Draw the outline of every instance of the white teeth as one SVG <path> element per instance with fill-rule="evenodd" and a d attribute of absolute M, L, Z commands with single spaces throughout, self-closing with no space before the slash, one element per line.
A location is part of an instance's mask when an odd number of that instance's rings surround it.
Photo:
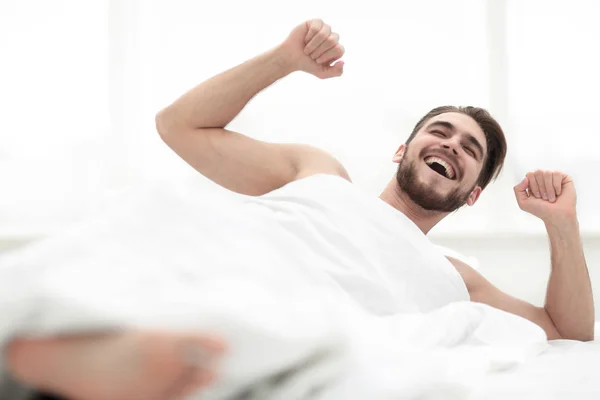
<path fill-rule="evenodd" d="M 444 167 L 446 172 L 446 175 L 449 179 L 453 179 L 455 175 L 455 172 L 451 165 L 450 165 L 445 161 L 439 158 L 434 156 L 430 156 L 425 159 L 425 162 L 429 165 L 430 165 L 434 162 L 438 163 Z"/>

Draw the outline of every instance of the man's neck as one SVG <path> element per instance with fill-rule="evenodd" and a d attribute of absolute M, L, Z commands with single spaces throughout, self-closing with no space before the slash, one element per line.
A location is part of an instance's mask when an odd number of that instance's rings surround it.
<path fill-rule="evenodd" d="M 431 229 L 447 215 L 446 213 L 436 212 L 425 210 L 413 202 L 406 193 L 401 190 L 394 177 L 388 184 L 379 197 L 381 199 L 396 209 L 404 214 L 417 225 L 417 226 L 424 234 L 428 234 Z"/>

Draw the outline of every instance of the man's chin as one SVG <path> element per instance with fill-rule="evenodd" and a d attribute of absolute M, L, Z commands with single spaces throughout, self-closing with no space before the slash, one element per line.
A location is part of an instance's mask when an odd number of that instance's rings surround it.
<path fill-rule="evenodd" d="M 468 194 L 460 193 L 457 182 L 448 179 L 444 177 L 426 173 L 421 174 L 417 174 L 414 163 L 404 165 L 400 162 L 396 178 L 400 188 L 419 207 L 429 212 L 437 212 L 450 213 L 455 211 L 464 205 L 468 199 Z"/>
<path fill-rule="evenodd" d="M 462 207 L 466 202 L 466 198 L 464 199 L 457 195 L 457 193 L 451 189 L 440 189 L 438 185 L 430 185 L 425 184 L 417 186 L 412 186 L 405 191 L 414 203 L 425 211 L 432 212 L 452 213 Z"/>
<path fill-rule="evenodd" d="M 433 199 L 441 205 L 448 201 L 448 199 L 455 195 L 456 191 L 455 187 L 448 185 L 444 185 L 439 182 L 436 182 L 420 180 L 417 184 L 413 186 L 413 190 L 416 190 Z"/>

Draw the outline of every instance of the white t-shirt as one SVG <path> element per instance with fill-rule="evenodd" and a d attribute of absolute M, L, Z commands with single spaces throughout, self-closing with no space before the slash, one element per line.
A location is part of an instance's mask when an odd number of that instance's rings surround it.
<path fill-rule="evenodd" d="M 248 203 L 270 210 L 269 231 L 273 241 L 281 240 L 280 248 L 296 252 L 291 262 L 302 263 L 307 267 L 326 274 L 333 284 L 338 286 L 362 307 L 371 312 L 380 315 L 393 314 L 399 312 L 429 311 L 454 301 L 469 300 L 469 296 L 463 281 L 459 274 L 442 253 L 411 220 L 378 197 L 368 195 L 357 186 L 341 177 L 327 174 L 318 174 L 296 181 L 256 199 L 249 199 Z"/>

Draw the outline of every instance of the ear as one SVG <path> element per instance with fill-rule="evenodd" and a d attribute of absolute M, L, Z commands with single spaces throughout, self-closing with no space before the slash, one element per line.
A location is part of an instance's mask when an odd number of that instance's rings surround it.
<path fill-rule="evenodd" d="M 393 162 L 400 162 L 404 154 L 406 148 L 406 144 L 401 144 L 395 154 L 392 159 Z"/>
<path fill-rule="evenodd" d="M 476 186 L 471 193 L 468 198 L 466 204 L 470 206 L 472 206 L 475 204 L 479 197 L 482 191 L 482 189 L 480 186 Z"/>

